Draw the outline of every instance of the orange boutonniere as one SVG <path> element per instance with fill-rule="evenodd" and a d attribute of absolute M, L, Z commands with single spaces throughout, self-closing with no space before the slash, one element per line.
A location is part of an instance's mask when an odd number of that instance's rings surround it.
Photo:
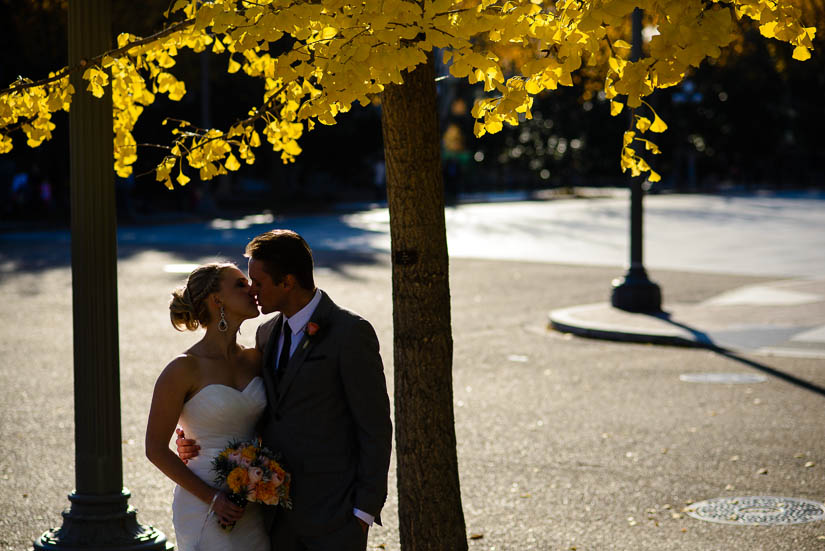
<path fill-rule="evenodd" d="M 313 322 L 308 322 L 305 328 L 305 332 L 308 338 L 304 342 L 302 349 L 306 349 L 307 348 L 312 337 L 316 335 L 321 327 L 317 323 Z"/>

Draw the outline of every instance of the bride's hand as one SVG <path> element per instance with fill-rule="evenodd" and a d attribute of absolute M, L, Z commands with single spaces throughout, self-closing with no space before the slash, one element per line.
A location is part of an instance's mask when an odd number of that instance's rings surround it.
<path fill-rule="evenodd" d="M 243 515 L 245 509 L 233 503 L 224 492 L 218 490 L 217 496 L 212 507 L 213 510 L 218 519 L 223 523 L 228 525 L 236 523 Z"/>

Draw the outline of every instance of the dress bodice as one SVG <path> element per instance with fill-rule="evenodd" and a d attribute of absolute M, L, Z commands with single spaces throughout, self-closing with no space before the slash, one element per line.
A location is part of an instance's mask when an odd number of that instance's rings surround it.
<path fill-rule="evenodd" d="M 199 456 L 189 462 L 189 467 L 201 478 L 210 483 L 212 476 L 210 472 L 212 459 L 233 440 L 251 440 L 255 435 L 255 426 L 266 406 L 265 388 L 261 377 L 254 377 L 243 390 L 220 384 L 207 385 L 185 403 L 181 412 L 179 422 L 185 433 L 187 438 L 194 439 L 200 447 Z"/>
<path fill-rule="evenodd" d="M 266 406 L 265 388 L 262 377 L 255 377 L 242 391 L 222 384 L 210 384 L 203 388 L 184 404 L 179 421 L 188 438 L 193 438 L 200 447 L 198 456 L 188 461 L 187 465 L 194 473 L 211 486 L 215 486 L 212 461 L 231 441 L 250 440 L 255 436 L 255 426 Z M 230 533 L 220 529 L 216 520 L 208 518 L 209 505 L 178 486 L 175 490 L 172 511 L 178 549 L 182 551 L 269 551 L 270 544 L 260 505 L 255 503 L 247 504 L 244 514 Z"/>

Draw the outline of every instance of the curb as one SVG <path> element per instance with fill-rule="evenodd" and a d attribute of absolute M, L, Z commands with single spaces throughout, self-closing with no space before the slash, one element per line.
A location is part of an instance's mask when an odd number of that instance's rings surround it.
<path fill-rule="evenodd" d="M 586 321 L 581 318 L 581 314 L 597 309 L 605 308 L 605 303 L 592 304 L 551 311 L 548 316 L 550 327 L 558 331 L 588 338 L 625 342 L 700 348 L 712 348 L 716 347 L 712 341 L 680 328 L 663 327 L 657 330 L 629 329 L 602 322 Z M 637 317 L 649 326 L 654 319 L 662 320 L 663 325 L 667 323 L 665 315 L 625 312 L 628 316 Z"/>

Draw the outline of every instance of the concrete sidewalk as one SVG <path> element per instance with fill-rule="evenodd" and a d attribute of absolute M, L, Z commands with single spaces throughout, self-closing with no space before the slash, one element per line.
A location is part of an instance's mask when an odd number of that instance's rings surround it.
<path fill-rule="evenodd" d="M 729 290 L 698 303 L 680 303 L 664 304 L 662 313 L 648 314 L 627 312 L 613 307 L 607 302 L 582 305 L 551 311 L 549 318 L 552 327 L 559 331 L 587 337 L 630 342 L 705 347 L 765 355 L 825 359 L 825 279 L 793 279 L 745 286 Z"/>

